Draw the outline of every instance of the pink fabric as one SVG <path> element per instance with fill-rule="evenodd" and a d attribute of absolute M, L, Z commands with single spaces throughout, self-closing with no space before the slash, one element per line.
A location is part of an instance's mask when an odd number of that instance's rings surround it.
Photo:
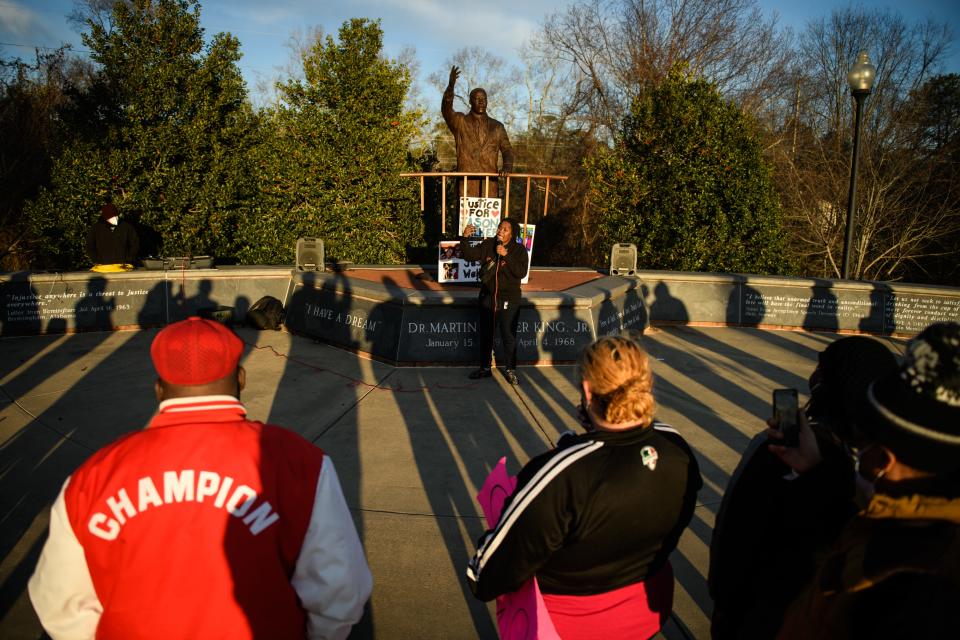
<path fill-rule="evenodd" d="M 535 578 L 531 578 L 515 592 L 500 596 L 496 599 L 498 628 L 501 640 L 560 640 L 546 607 Z M 489 526 L 494 527 L 499 519 L 505 501 L 515 490 L 517 482 L 516 477 L 507 475 L 505 457 L 500 459 L 486 480 L 477 497 Z"/>
<path fill-rule="evenodd" d="M 674 585 L 674 578 L 671 565 L 667 563 L 664 567 L 644 581 L 601 594 L 580 596 L 546 594 L 541 595 L 557 632 L 563 640 L 578 640 L 626 638 L 642 639 L 651 637 L 660 631 L 671 611 Z"/>

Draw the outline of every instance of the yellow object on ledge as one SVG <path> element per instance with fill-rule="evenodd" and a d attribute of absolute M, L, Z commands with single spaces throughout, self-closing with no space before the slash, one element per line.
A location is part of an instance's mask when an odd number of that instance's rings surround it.
<path fill-rule="evenodd" d="M 116 273 L 130 271 L 134 269 L 134 265 L 123 263 L 116 263 L 112 264 L 97 264 L 92 267 L 90 271 L 101 273 Z"/>

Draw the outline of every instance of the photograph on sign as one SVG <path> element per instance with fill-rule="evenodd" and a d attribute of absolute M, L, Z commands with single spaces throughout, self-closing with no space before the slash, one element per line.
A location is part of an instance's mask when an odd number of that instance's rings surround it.
<path fill-rule="evenodd" d="M 460 208 L 459 231 L 461 235 L 466 226 L 471 224 L 475 226 L 477 230 L 474 236 L 486 238 L 494 236 L 501 220 L 501 198 L 460 197 Z"/>
<path fill-rule="evenodd" d="M 463 259 L 459 241 L 443 241 L 439 242 L 437 277 L 439 283 L 452 282 L 478 282 L 479 263 L 467 261 Z M 479 244 L 479 241 L 471 241 L 471 244 Z"/>
<path fill-rule="evenodd" d="M 521 281 L 522 284 L 527 284 L 529 280 L 530 270 L 532 263 L 532 255 L 536 225 L 530 224 L 523 225 L 522 223 L 519 225 L 520 229 L 520 236 L 519 240 L 527 250 L 528 256 L 527 269 L 526 273 Z"/>

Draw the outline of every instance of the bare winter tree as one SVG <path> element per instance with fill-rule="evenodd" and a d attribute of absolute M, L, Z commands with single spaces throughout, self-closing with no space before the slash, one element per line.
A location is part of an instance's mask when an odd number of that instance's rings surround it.
<path fill-rule="evenodd" d="M 566 81 L 574 90 L 569 99 L 569 108 L 584 120 L 583 126 L 605 128 L 609 133 L 615 129 L 635 95 L 660 81 L 676 63 L 685 63 L 692 72 L 716 83 L 722 93 L 753 111 L 760 111 L 767 102 L 779 99 L 784 91 L 784 70 L 788 65 L 787 39 L 777 28 L 775 18 L 764 18 L 755 0 L 585 0 L 550 16 L 532 44 L 543 57 L 558 58 L 570 66 Z"/>
<path fill-rule="evenodd" d="M 257 106 L 262 108 L 278 104 L 281 99 L 281 93 L 278 86 L 289 80 L 303 80 L 303 61 L 317 42 L 321 42 L 325 34 L 323 27 L 319 25 L 315 25 L 307 27 L 294 29 L 289 35 L 284 45 L 288 52 L 287 62 L 282 66 L 274 67 L 273 73 L 267 74 L 256 72 L 255 95 L 254 101 Z"/>
<path fill-rule="evenodd" d="M 129 0 L 75 0 L 72 10 L 67 16 L 67 20 L 77 32 L 86 31 L 91 23 L 101 28 L 107 33 L 111 33 L 113 29 L 113 7 L 118 2 L 125 2 L 129 4 Z"/>
<path fill-rule="evenodd" d="M 677 63 L 715 83 L 724 95 L 759 115 L 789 102 L 789 34 L 778 30 L 775 18 L 763 18 L 756 0 L 580 0 L 546 18 L 543 28 L 534 35 L 523 57 L 532 78 L 538 78 L 527 87 L 527 108 L 534 126 L 529 130 L 530 164 L 572 176 L 563 186 L 563 203 L 549 215 L 557 217 L 544 230 L 557 226 L 563 231 L 555 241 L 576 265 L 595 263 L 608 248 L 595 246 L 596 227 L 592 224 L 582 160 L 610 143 L 635 97 L 657 85 Z"/>
<path fill-rule="evenodd" d="M 874 88 L 866 103 L 862 128 L 856 231 L 851 264 L 852 278 L 895 279 L 902 277 L 905 269 L 934 249 L 938 239 L 955 232 L 957 220 L 956 198 L 945 198 L 935 165 L 939 160 L 918 150 L 911 98 L 939 69 L 951 37 L 948 26 L 931 21 L 909 24 L 900 16 L 889 11 L 835 10 L 831 16 L 811 23 L 799 39 L 795 101 L 774 151 L 785 213 L 792 226 L 796 250 L 807 274 L 838 278 L 843 245 L 849 178 L 853 122 L 853 104 L 846 76 L 860 49 L 867 50 L 877 69 Z"/>

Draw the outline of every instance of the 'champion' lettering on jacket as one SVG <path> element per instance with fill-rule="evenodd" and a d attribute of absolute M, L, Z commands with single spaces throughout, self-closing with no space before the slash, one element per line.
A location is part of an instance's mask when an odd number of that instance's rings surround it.
<path fill-rule="evenodd" d="M 164 471 L 160 479 L 147 476 L 139 478 L 135 489 L 122 488 L 113 496 L 106 498 L 104 508 L 91 516 L 87 526 L 91 534 L 108 541 L 115 540 L 128 520 L 152 508 L 159 508 L 169 504 L 191 502 L 219 509 L 224 509 L 231 515 L 241 519 L 254 537 L 279 520 L 279 515 L 268 501 L 264 500 L 254 508 L 259 496 L 255 490 L 248 485 L 238 483 L 233 477 L 221 475 L 213 471 L 187 469 L 178 471 Z"/>

